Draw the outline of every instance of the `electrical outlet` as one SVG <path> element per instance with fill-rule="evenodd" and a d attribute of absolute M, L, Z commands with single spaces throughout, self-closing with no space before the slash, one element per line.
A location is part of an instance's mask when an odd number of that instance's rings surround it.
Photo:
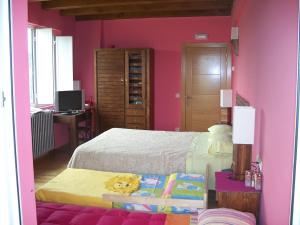
<path fill-rule="evenodd" d="M 179 99 L 180 97 L 180 93 L 176 93 L 175 96 L 175 98 Z"/>

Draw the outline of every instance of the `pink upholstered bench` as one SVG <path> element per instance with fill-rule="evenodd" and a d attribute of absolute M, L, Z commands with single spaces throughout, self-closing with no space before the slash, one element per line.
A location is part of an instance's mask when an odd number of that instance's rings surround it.
<path fill-rule="evenodd" d="M 92 207 L 85 207 L 73 205 L 68 205 L 62 204 L 41 202 L 37 202 L 37 217 L 38 225 L 164 225 L 167 217 L 165 214 L 152 214 L 140 212 L 131 212 L 120 209 L 107 209 Z"/>

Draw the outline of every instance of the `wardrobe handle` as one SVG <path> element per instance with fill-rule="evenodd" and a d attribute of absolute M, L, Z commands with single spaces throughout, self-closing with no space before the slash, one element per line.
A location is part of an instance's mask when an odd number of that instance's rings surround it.
<path fill-rule="evenodd" d="M 122 77 L 120 81 L 123 82 L 124 82 L 124 79 Z"/>

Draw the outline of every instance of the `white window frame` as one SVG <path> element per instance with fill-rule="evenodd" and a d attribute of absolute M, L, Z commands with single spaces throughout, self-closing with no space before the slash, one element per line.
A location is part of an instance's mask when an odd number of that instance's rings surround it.
<path fill-rule="evenodd" d="M 55 70 L 54 53 L 55 55 L 54 46 L 54 39 L 53 30 L 50 28 L 40 28 L 35 31 L 34 43 L 35 45 L 35 60 L 36 64 L 34 69 L 36 73 L 33 73 L 36 84 L 35 91 L 36 89 L 35 98 L 35 105 L 49 105 L 53 104 L 54 100 L 55 84 Z M 53 93 L 45 93 L 45 90 L 49 90 Z M 44 100 L 41 102 L 39 101 Z"/>
<path fill-rule="evenodd" d="M 0 216 L 1 224 L 12 225 L 22 225 L 22 213 L 19 192 L 18 167 L 16 142 L 15 113 L 13 89 L 12 49 L 13 49 L 11 26 L 12 28 L 11 15 L 11 0 L 0 0 L 0 59 L 0 122 L 1 126 L 0 133 L 0 178 L 1 182 L 0 189 Z"/>
<path fill-rule="evenodd" d="M 73 89 L 73 82 L 67 82 L 70 80 L 74 81 L 73 80 L 73 40 L 72 36 L 56 36 L 55 39 L 55 65 L 56 71 L 55 76 L 56 74 L 55 82 L 56 80 L 55 87 L 56 91 L 74 90 Z"/>

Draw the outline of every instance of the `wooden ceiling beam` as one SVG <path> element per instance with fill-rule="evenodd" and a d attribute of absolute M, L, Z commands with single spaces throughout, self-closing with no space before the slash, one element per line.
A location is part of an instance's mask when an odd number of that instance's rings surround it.
<path fill-rule="evenodd" d="M 167 11 L 192 10 L 230 10 L 232 5 L 228 4 L 205 3 L 203 2 L 181 2 L 179 3 L 171 3 L 151 4 L 123 6 L 124 5 L 118 6 L 114 6 L 92 7 L 79 9 L 75 9 L 61 10 L 61 15 L 68 16 L 85 16 L 89 15 L 110 14 L 126 13 L 137 12 L 145 12 L 162 11 L 169 12 Z"/>
<path fill-rule="evenodd" d="M 224 10 L 190 10 L 170 11 L 169 12 L 163 11 L 157 11 L 149 12 L 151 11 L 135 12 L 124 12 L 118 13 L 102 14 L 94 15 L 76 16 L 75 18 L 80 21 L 83 20 L 100 20 L 98 19 L 105 20 L 123 19 L 136 18 L 147 18 L 168 17 L 183 17 L 204 16 L 226 16 L 230 15 L 231 11 L 231 9 L 228 9 Z"/>
<path fill-rule="evenodd" d="M 52 1 L 48 1 L 42 2 L 42 8 L 45 9 L 71 9 L 89 7 L 115 6 L 128 5 L 138 5 L 155 3 L 159 4 L 160 3 L 176 3 L 201 2 L 212 3 L 221 4 L 232 4 L 233 0 L 50 0 Z"/>
<path fill-rule="evenodd" d="M 40 2 L 51 1 L 49 0 L 28 0 L 29 3 L 34 2 Z"/>

